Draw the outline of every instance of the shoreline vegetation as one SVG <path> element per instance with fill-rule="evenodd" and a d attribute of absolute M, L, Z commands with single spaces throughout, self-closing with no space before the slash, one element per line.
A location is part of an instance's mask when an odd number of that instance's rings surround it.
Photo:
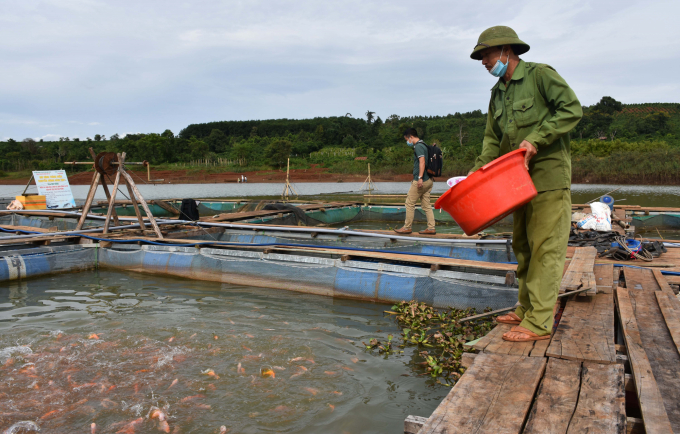
<path fill-rule="evenodd" d="M 384 120 L 369 110 L 360 118 L 350 115 L 298 120 L 289 119 L 215 122 L 188 125 L 177 136 L 172 132 L 103 136 L 99 135 L 81 140 L 62 137 L 59 141 L 45 142 L 27 138 L 21 141 L 11 140 L 0 142 L 0 184 L 26 184 L 32 170 L 49 170 L 66 169 L 72 185 L 89 184 L 91 166 L 65 166 L 68 161 L 91 161 L 88 149 L 92 146 L 96 152 L 127 152 L 127 161 L 148 161 L 152 166 L 152 178 L 166 178 L 171 183 L 235 182 L 243 173 L 250 182 L 282 182 L 285 178 L 286 162 L 290 158 L 292 182 L 363 182 L 367 174 L 367 164 L 371 164 L 371 174 L 374 181 L 408 181 L 412 166 L 412 149 L 406 146 L 401 135 L 405 128 L 414 127 L 428 144 L 437 144 L 444 153 L 444 169 L 441 181 L 453 176 L 465 175 L 481 151 L 487 115 L 480 110 L 439 116 L 401 117 L 393 114 Z M 584 108 L 584 117 L 571 133 L 572 183 L 680 185 L 680 103 L 623 104 L 610 97 L 604 97 L 596 104 Z"/>

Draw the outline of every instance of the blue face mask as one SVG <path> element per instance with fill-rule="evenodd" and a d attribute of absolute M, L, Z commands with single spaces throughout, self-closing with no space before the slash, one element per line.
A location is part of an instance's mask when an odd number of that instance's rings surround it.
<path fill-rule="evenodd" d="M 406 142 L 409 147 L 410 147 L 414 146 L 408 139 Z"/>
<path fill-rule="evenodd" d="M 499 58 L 493 68 L 489 71 L 491 75 L 492 75 L 499 78 L 504 76 L 507 70 L 507 69 L 509 62 L 509 54 L 505 64 L 503 64 Z M 501 54 L 501 58 L 502 58 L 503 50 L 502 50 Z"/>

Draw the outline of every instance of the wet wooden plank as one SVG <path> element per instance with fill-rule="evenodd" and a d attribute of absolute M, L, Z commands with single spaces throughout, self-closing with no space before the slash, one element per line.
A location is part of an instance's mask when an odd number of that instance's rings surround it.
<path fill-rule="evenodd" d="M 672 433 L 673 431 L 662 394 L 650 360 L 644 346 L 648 344 L 646 335 L 641 328 L 641 323 L 637 317 L 639 304 L 636 295 L 654 295 L 646 291 L 632 290 L 625 288 L 617 288 L 617 305 L 623 328 L 623 332 L 627 347 L 631 370 L 634 377 L 635 385 L 646 430 L 650 433 Z M 645 321 L 649 315 L 642 314 L 640 320 Z M 635 297 L 631 300 L 631 292 Z"/>
<path fill-rule="evenodd" d="M 580 297 L 567 301 L 561 320 L 546 352 L 547 356 L 570 360 L 589 361 L 608 364 L 616 362 L 616 355 L 614 337 L 614 305 L 612 296 L 608 294 L 598 294 L 591 297 Z"/>
<path fill-rule="evenodd" d="M 547 364 L 546 370 L 530 413 L 525 429 L 523 434 L 562 434 L 566 433 L 578 400 L 581 377 L 581 362 L 550 358 Z"/>
<path fill-rule="evenodd" d="M 562 293 L 575 290 L 581 287 L 584 283 L 588 283 L 590 280 L 583 281 L 583 273 L 593 273 L 593 271 L 597 250 L 593 247 L 576 247 L 574 253 L 567 270 L 563 277 L 560 287 L 560 293 Z"/>
<path fill-rule="evenodd" d="M 627 425 L 625 409 L 624 367 L 619 364 L 605 365 L 589 362 L 584 362 L 581 373 L 581 385 L 576 409 L 569 425 L 568 434 L 579 434 L 583 433 L 596 434 L 621 434 L 625 432 Z"/>
<path fill-rule="evenodd" d="M 501 355 L 484 353 L 477 357 L 474 364 L 469 368 L 433 413 L 418 434 L 499 433 L 497 434 L 515 434 L 520 433 L 533 399 L 536 389 L 545 369 L 546 358 Z"/>
<path fill-rule="evenodd" d="M 668 329 L 674 343 L 680 353 L 680 310 L 676 309 L 672 301 L 677 301 L 677 297 L 661 292 L 654 292 L 660 309 L 662 313 Z"/>
<path fill-rule="evenodd" d="M 606 293 L 610 294 L 613 292 L 614 282 L 614 268 L 613 264 L 606 264 L 594 266 L 594 271 L 598 293 Z"/>
<path fill-rule="evenodd" d="M 503 340 L 502 335 L 511 330 L 513 326 L 508 324 L 498 324 L 494 329 L 476 343 L 473 348 L 485 353 L 511 355 L 541 357 L 545 355 L 546 343 L 550 340 L 546 340 L 531 342 L 512 342 Z M 540 347 L 535 348 L 536 344 Z"/>
<path fill-rule="evenodd" d="M 660 291 L 661 289 L 651 269 L 635 268 L 624 267 L 624 275 L 627 288 L 631 289 L 655 291 Z"/>

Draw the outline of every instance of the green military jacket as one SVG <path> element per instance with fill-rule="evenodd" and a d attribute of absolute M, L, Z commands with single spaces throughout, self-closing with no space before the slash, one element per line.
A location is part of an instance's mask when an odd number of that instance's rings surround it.
<path fill-rule="evenodd" d="M 477 170 L 489 162 L 518 148 L 522 140 L 527 140 L 537 148 L 537 153 L 530 162 L 529 171 L 538 192 L 571 187 L 571 155 L 569 138 L 567 133 L 577 125 L 582 116 L 582 107 L 573 91 L 561 76 L 549 65 L 520 61 L 507 85 L 500 79 L 492 89 L 487 121 L 484 137 L 482 153 L 476 160 L 473 170 Z"/>

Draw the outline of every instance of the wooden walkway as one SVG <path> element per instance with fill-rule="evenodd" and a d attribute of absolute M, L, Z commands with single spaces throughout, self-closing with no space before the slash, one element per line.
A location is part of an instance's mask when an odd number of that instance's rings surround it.
<path fill-rule="evenodd" d="M 511 326 L 500 324 L 473 346 L 477 353 L 466 358 L 469 368 L 429 418 L 422 418 L 415 429 L 407 424 L 407 433 L 433 434 L 474 433 L 680 433 L 680 302 L 658 269 L 626 268 L 593 264 L 589 251 L 577 251 L 575 258 L 587 258 L 588 266 L 578 263 L 564 277 L 563 286 L 591 285 L 590 278 L 581 279 L 579 275 L 593 274 L 596 294 L 589 296 L 568 296 L 561 319 L 550 340 L 526 343 L 503 342 L 502 336 Z"/>

